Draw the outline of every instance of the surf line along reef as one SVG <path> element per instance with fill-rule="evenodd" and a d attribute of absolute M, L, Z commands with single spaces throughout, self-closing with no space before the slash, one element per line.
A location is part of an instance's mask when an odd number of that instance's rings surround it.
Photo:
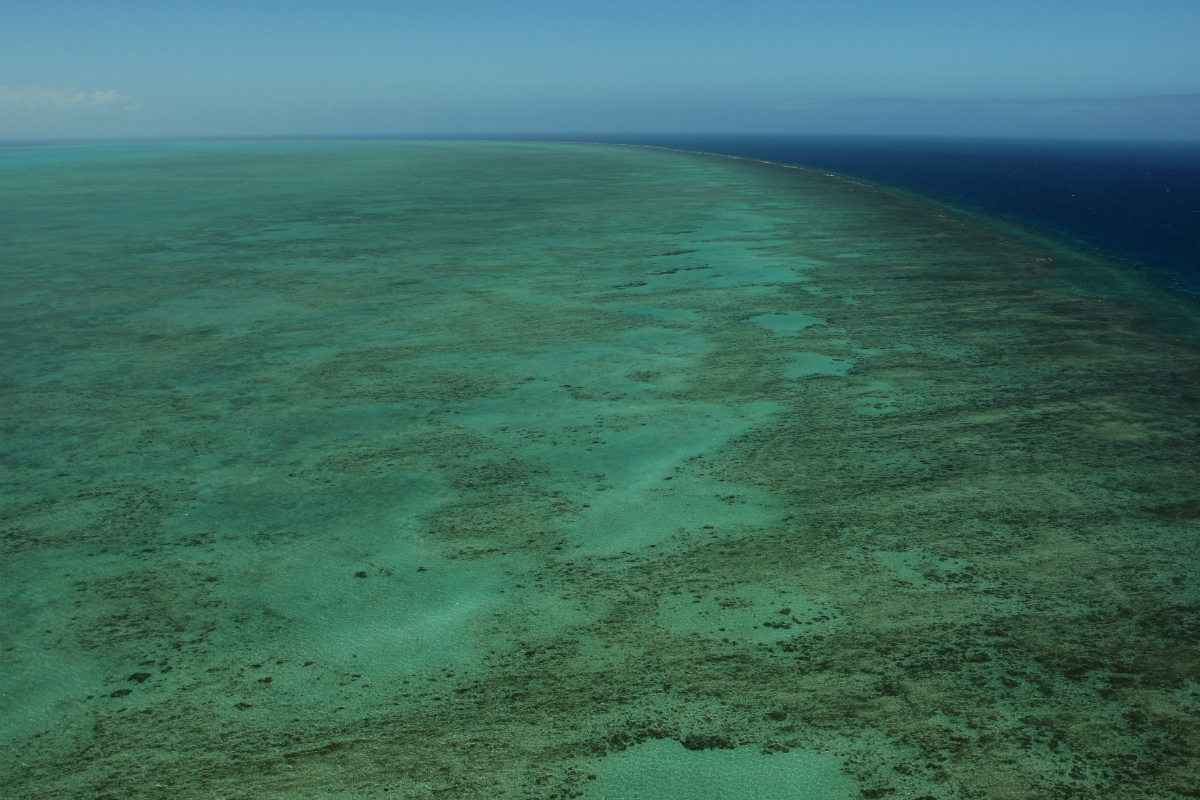
<path fill-rule="evenodd" d="M 4 776 L 19 798 L 103 797 L 733 797 L 862 798 L 1188 797 L 1197 767 L 1196 312 L 1125 268 L 993 220 L 842 176 L 736 159 L 635 147 L 467 142 L 226 142 L 11 148 L 0 154 L 5 292 L 0 327 L 10 342 L 3 408 L 12 489 L 4 520 Z"/>

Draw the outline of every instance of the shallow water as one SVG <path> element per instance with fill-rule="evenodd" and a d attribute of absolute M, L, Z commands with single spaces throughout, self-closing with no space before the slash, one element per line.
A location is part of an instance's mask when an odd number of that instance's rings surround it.
<path fill-rule="evenodd" d="M 444 142 L 269 142 L 9 148 L 0 152 L 4 472 L 0 768 L 13 797 L 182 798 L 530 798 L 1183 797 L 1193 790 L 1200 706 L 1196 311 L 1098 258 L 972 215 L 844 178 L 732 159 L 628 147 Z"/>

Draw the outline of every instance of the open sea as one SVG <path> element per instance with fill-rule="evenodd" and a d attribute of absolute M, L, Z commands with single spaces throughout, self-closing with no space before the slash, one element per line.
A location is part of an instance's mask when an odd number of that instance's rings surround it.
<path fill-rule="evenodd" d="M 1200 764 L 1200 234 L 1200 148 L 1193 145 L 659 136 L 600 143 L 525 141 L 294 140 L 67 143 L 0 146 L 0 797 L 6 800 L 864 800 L 1176 800 L 1195 797 Z"/>
<path fill-rule="evenodd" d="M 1173 142 L 854 137 L 708 134 L 704 135 L 628 135 L 607 140 L 734 155 L 828 169 L 903 188 L 958 205 L 970 207 L 1070 239 L 1080 246 L 1097 249 L 1139 268 L 1156 272 L 1166 285 L 1183 292 L 1200 293 L 1200 141 Z"/>

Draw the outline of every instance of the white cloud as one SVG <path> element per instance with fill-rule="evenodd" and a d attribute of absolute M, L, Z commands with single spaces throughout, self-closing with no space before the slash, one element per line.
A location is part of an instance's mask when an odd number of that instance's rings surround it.
<path fill-rule="evenodd" d="M 132 100 L 114 89 L 88 91 L 38 86 L 10 86 L 0 85 L 0 110 L 15 109 L 27 110 L 48 109 L 66 110 L 75 108 L 112 107 L 126 108 Z"/>

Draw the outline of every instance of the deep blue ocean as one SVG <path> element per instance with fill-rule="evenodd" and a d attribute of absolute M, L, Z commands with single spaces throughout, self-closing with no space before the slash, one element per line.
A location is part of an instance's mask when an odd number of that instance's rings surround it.
<path fill-rule="evenodd" d="M 662 146 L 751 157 L 827 169 L 884 183 L 1000 216 L 1063 237 L 1159 275 L 1168 287 L 1200 296 L 1200 142 L 1129 142 L 1042 140 L 784 136 L 774 135 L 662 135 L 609 136 L 599 140 Z"/>

